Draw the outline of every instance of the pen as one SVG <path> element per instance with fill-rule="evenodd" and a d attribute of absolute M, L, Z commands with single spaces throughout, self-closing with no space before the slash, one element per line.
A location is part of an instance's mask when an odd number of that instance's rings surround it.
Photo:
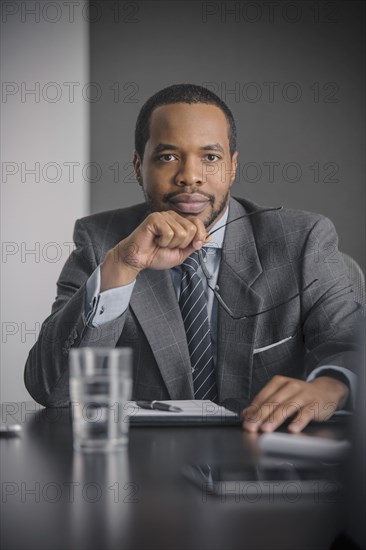
<path fill-rule="evenodd" d="M 152 401 L 138 401 L 136 402 L 139 407 L 146 409 L 152 409 L 164 411 L 175 412 L 180 412 L 183 410 L 180 408 L 164 403 L 154 400 Z"/>

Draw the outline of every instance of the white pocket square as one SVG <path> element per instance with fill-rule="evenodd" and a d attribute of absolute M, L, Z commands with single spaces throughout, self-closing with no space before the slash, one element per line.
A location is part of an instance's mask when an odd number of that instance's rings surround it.
<path fill-rule="evenodd" d="M 254 349 L 253 354 L 254 355 L 268 350 L 272 348 L 280 345 L 284 343 L 293 338 L 293 336 L 291 336 L 278 341 L 264 347 Z"/>

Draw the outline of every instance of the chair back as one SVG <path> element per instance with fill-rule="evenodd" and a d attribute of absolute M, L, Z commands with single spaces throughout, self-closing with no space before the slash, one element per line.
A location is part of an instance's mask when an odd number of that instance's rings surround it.
<path fill-rule="evenodd" d="M 365 312 L 366 305 L 365 280 L 364 274 L 361 268 L 357 262 L 353 258 L 347 254 L 341 252 L 342 259 L 343 259 L 347 268 L 350 280 L 353 286 L 354 296 L 355 301 L 361 304 Z"/>

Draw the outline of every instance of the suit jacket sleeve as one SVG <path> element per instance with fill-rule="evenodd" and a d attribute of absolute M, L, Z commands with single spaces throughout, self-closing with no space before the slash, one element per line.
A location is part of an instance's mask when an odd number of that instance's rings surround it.
<path fill-rule="evenodd" d="M 338 238 L 333 224 L 329 219 L 321 217 L 313 227 L 308 236 L 302 260 L 302 283 L 303 287 L 314 279 L 319 279 L 303 296 L 302 301 L 303 310 L 302 321 L 305 349 L 305 372 L 308 376 L 315 368 L 325 365 L 332 365 L 344 367 L 357 371 L 357 352 L 355 342 L 355 335 L 361 318 L 360 305 L 355 302 L 352 288 L 344 262 L 338 250 Z"/>
<path fill-rule="evenodd" d="M 25 384 L 32 397 L 38 402 L 46 406 L 64 406 L 69 404 L 69 351 L 71 347 L 92 346 L 101 346 L 114 347 L 120 337 L 124 324 L 126 313 L 117 319 L 98 327 L 87 326 L 84 313 L 85 309 L 86 282 L 101 260 L 101 250 L 93 240 L 86 226 L 82 221 L 78 220 L 75 225 L 73 237 L 76 247 L 65 264 L 57 282 L 57 295 L 52 307 L 51 314 L 42 325 L 39 337 L 29 354 L 25 368 Z"/>

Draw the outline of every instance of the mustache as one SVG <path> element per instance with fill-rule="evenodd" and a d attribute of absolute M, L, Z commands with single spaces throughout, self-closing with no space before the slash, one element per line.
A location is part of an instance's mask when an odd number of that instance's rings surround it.
<path fill-rule="evenodd" d="M 165 194 L 162 196 L 162 200 L 164 203 L 168 203 L 171 199 L 176 197 L 182 194 L 197 194 L 202 196 L 206 198 L 213 205 L 215 201 L 215 196 L 211 194 L 201 191 L 197 189 L 193 189 L 192 191 L 188 192 L 185 190 L 181 191 L 177 191 Z"/>

